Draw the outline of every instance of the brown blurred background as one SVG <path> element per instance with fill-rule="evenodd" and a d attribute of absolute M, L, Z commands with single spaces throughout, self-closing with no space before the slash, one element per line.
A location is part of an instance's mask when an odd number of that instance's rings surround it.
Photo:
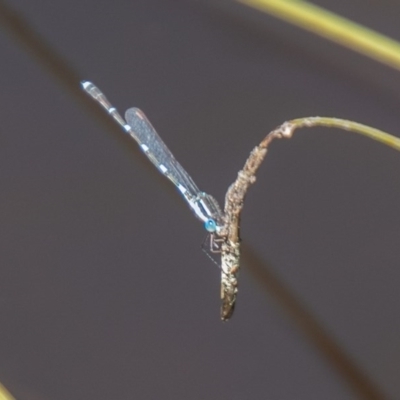
<path fill-rule="evenodd" d="M 137 150 L 135 142 L 125 145 L 113 136 L 3 29 L 0 34 L 0 184 L 0 379 L 18 399 L 52 400 L 125 399 L 203 399 L 344 400 L 359 398 L 282 311 L 277 301 L 265 292 L 243 264 L 236 312 L 229 323 L 219 322 L 219 271 L 199 249 L 205 233 L 178 193 Z M 96 83 L 122 112 L 133 105 L 142 108 L 178 160 L 201 188 L 221 201 L 252 148 L 275 126 L 290 118 L 318 115 L 352 119 L 400 136 L 400 74 L 320 38 L 229 1 L 162 0 L 38 2 L 8 1 L 82 76 Z M 337 130 L 317 129 L 299 131 L 292 140 L 274 143 L 247 198 L 242 219 L 242 237 L 292 291 L 387 398 L 400 399 L 400 245 L 399 185 L 400 153 L 367 139 Z M 400 41 L 398 2 L 353 1 L 313 2 Z"/>

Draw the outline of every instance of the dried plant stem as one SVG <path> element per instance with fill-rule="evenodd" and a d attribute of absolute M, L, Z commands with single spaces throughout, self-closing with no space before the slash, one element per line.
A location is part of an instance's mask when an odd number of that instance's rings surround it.
<path fill-rule="evenodd" d="M 226 195 L 225 202 L 226 235 L 221 247 L 221 296 L 222 300 L 221 315 L 222 320 L 227 320 L 233 312 L 236 298 L 237 288 L 237 275 L 240 266 L 239 262 L 240 256 L 240 217 L 244 198 L 250 185 L 255 182 L 255 174 L 266 154 L 267 150 L 265 147 L 257 146 L 251 153 L 243 169 L 239 171 L 237 179 L 230 187 Z"/>
<path fill-rule="evenodd" d="M 400 139 L 383 131 L 358 123 L 352 121 L 335 118 L 325 117 L 309 117 L 305 118 L 301 118 L 292 120 L 285 123 L 280 127 L 278 129 L 291 131 L 290 136 L 294 130 L 304 127 L 311 127 L 322 126 L 341 129 L 360 134 L 382 143 L 399 151 L 400 151 Z M 267 140 L 268 135 L 263 141 Z"/>
<path fill-rule="evenodd" d="M 219 236 L 222 241 L 221 248 L 221 297 L 222 301 L 221 310 L 221 320 L 227 320 L 232 315 L 234 308 L 238 286 L 237 278 L 240 265 L 240 218 L 245 196 L 250 185 L 256 181 L 255 175 L 266 155 L 269 144 L 275 139 L 287 138 L 291 138 L 295 130 L 300 128 L 321 126 L 338 128 L 349 131 L 361 134 L 400 151 L 400 139 L 377 129 L 361 124 L 352 121 L 326 117 L 309 117 L 292 120 L 284 123 L 268 134 L 259 145 L 254 148 L 250 154 L 243 168 L 238 174 L 236 181 L 229 187 L 225 199 L 225 226 L 223 231 Z"/>

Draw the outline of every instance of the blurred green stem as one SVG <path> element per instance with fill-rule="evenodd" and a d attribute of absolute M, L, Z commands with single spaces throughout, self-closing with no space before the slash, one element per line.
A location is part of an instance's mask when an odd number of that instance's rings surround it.
<path fill-rule="evenodd" d="M 288 121 L 279 126 L 268 134 L 259 145 L 260 148 L 267 148 L 274 139 L 286 138 L 288 139 L 292 137 L 295 130 L 300 128 L 309 127 L 326 126 L 324 127 L 338 128 L 360 134 L 382 143 L 399 151 L 400 151 L 400 139 L 392 135 L 377 129 L 362 124 L 347 120 L 328 117 L 307 117 L 305 118 L 301 118 Z"/>

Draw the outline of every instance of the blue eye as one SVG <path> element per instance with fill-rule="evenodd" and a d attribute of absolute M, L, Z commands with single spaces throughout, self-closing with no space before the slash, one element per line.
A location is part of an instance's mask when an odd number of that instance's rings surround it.
<path fill-rule="evenodd" d="M 215 232 L 217 227 L 216 224 L 216 222 L 212 219 L 208 219 L 205 223 L 204 225 L 206 230 L 211 233 Z"/>

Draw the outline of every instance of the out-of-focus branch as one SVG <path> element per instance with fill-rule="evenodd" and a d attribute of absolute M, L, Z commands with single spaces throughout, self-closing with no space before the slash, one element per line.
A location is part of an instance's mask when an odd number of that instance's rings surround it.
<path fill-rule="evenodd" d="M 338 343 L 333 337 L 323 326 L 323 322 L 317 319 L 294 293 L 292 289 L 279 279 L 273 269 L 265 260 L 261 260 L 253 249 L 244 242 L 243 246 L 243 260 L 246 268 L 251 274 L 267 295 L 268 300 L 274 299 L 278 305 L 303 334 L 305 338 L 313 344 L 322 356 L 344 381 L 356 395 L 358 399 L 373 400 L 383 400 L 388 398 L 383 394 L 381 390 L 363 371 Z"/>
<path fill-rule="evenodd" d="M 4 1 L 0 0 L 0 27 L 6 32 L 26 50 L 28 54 L 38 61 L 72 96 L 88 110 L 104 125 L 112 132 L 117 140 L 123 141 L 126 146 L 137 154 L 141 152 L 134 146 L 132 146 L 129 139 L 120 133 L 118 128 L 99 107 L 90 100 L 81 89 L 80 84 L 82 78 L 78 72 L 73 68 L 69 62 L 47 43 L 46 39 L 40 35 L 22 15 L 16 11 Z M 137 157 L 143 161 L 143 157 Z M 142 164 L 147 167 L 147 163 Z"/>

